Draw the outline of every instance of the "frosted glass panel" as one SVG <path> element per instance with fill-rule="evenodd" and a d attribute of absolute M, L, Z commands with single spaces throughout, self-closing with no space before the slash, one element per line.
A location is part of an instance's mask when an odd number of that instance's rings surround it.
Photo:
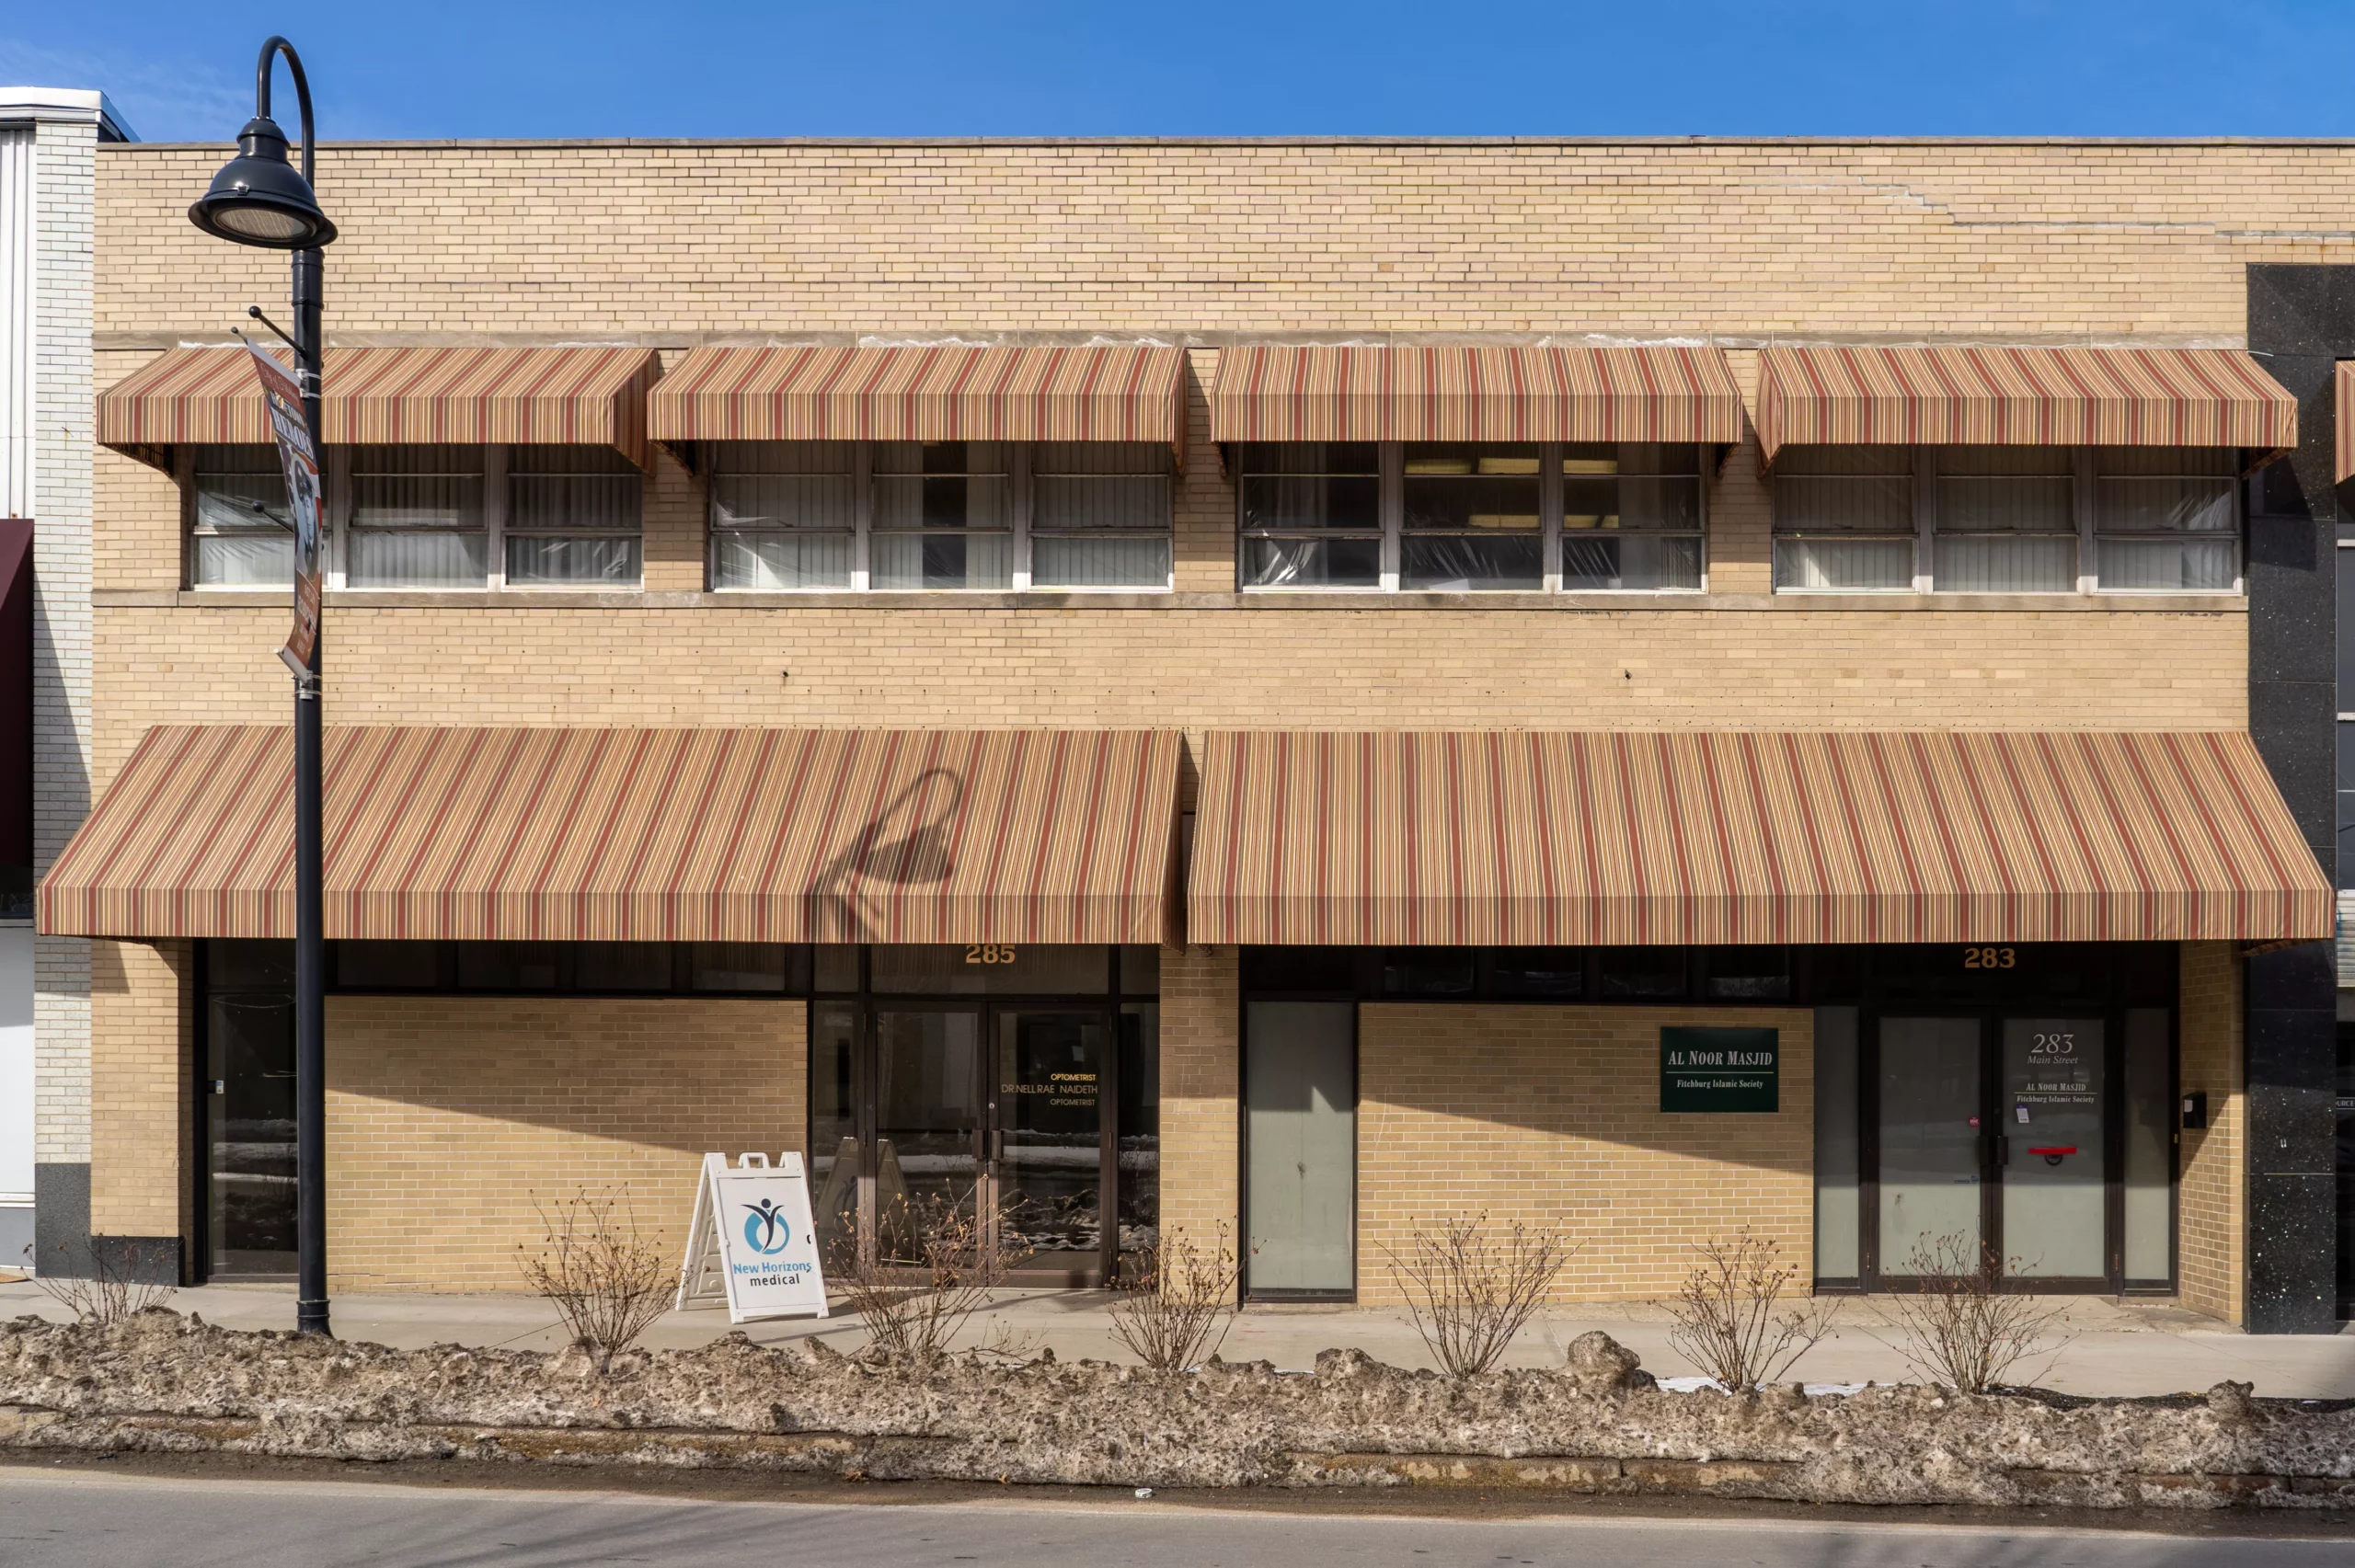
<path fill-rule="evenodd" d="M 368 532 L 354 531 L 350 538 L 351 555 L 350 579 L 354 587 L 479 588 L 487 582 L 487 551 L 485 536 L 479 533 L 417 532 Z"/>
<path fill-rule="evenodd" d="M 1004 589 L 1011 586 L 1012 542 L 1010 534 L 878 534 L 871 539 L 871 583 L 876 589 Z"/>
<path fill-rule="evenodd" d="M 1916 1246 L 1934 1246 L 1943 1238 L 1959 1238 L 1965 1258 L 1976 1257 L 1982 1236 L 1979 1107 L 1982 1024 L 1974 1018 L 1889 1017 L 1880 1024 L 1878 1270 L 1884 1276 L 1907 1276 Z"/>
<path fill-rule="evenodd" d="M 2126 1280 L 2151 1282 L 2171 1279 L 2173 1269 L 2171 1185 L 2176 1104 L 2170 1059 L 2168 1012 L 2156 1008 L 2130 1010 L 2125 1016 L 2124 1070 L 2123 1272 Z"/>
<path fill-rule="evenodd" d="M 851 585 L 852 537 L 846 533 L 770 534 L 722 533 L 716 541 L 715 581 L 718 588 L 757 589 L 846 589 Z"/>
<path fill-rule="evenodd" d="M 1247 1273 L 1252 1291 L 1348 1292 L 1355 1286 L 1353 1245 L 1355 1137 L 1354 1003 L 1254 1001 L 1247 1006 L 1246 1077 L 1247 1158 Z"/>
<path fill-rule="evenodd" d="M 2002 1174 L 2004 1270 L 2011 1277 L 2098 1278 L 2106 1276 L 2106 1161 L 2102 1104 L 2106 1073 L 2103 1020 L 2097 1018 L 2014 1018 L 2003 1021 L 2003 1056 L 2005 1093 L 2000 1109 L 2008 1153 Z"/>
<path fill-rule="evenodd" d="M 1167 587 L 1170 572 L 1170 544 L 1166 538 L 1063 538 L 1032 537 L 1032 583 L 1038 587 L 1127 587 L 1156 589 Z"/>
<path fill-rule="evenodd" d="M 1809 589 L 1910 589 L 1915 550 L 1913 537 L 1882 539 L 1777 538 L 1775 546 L 1776 588 Z"/>
<path fill-rule="evenodd" d="M 1936 542 L 1934 587 L 1941 592 L 1986 592 L 2072 591 L 2075 586 L 2077 543 L 2075 534 L 1951 537 L 1941 532 Z"/>
<path fill-rule="evenodd" d="M 1857 1036 L 1858 1010 L 1851 1007 L 1817 1008 L 1814 1022 L 1816 1279 L 1854 1280 L 1860 1275 L 1860 1141 Z"/>
<path fill-rule="evenodd" d="M 195 541 L 194 580 L 199 587 L 265 587 L 292 589 L 293 549 L 291 534 L 245 534 L 201 535 Z"/>
<path fill-rule="evenodd" d="M 507 541 L 507 578 L 511 585 L 544 584 L 637 586 L 640 574 L 640 540 L 634 535 L 618 537 L 607 535 L 568 538 L 546 536 L 513 537 Z"/>

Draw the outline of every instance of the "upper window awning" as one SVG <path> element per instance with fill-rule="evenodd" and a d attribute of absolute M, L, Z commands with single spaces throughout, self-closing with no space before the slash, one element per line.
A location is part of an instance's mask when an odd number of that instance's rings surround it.
<path fill-rule="evenodd" d="M 325 928 L 327 938 L 664 941 L 1160 944 L 1172 938 L 1178 737 L 1167 732 L 330 727 L 325 745 Z M 127 937 L 292 937 L 292 732 L 278 727 L 161 727 L 149 731 L 40 886 L 40 929 L 54 934 Z"/>
<path fill-rule="evenodd" d="M 1229 349 L 1223 355 L 1211 406 L 1213 441 L 1666 441 L 1729 444 L 1741 440 L 1741 395 L 1720 353 L 1714 349 L 1679 346 L 1524 348 L 1251 346 Z"/>
<path fill-rule="evenodd" d="M 2332 934 L 2332 892 L 2246 733 L 1670 732 L 1304 733 L 1212 732 L 1204 754 L 1188 895 L 1187 940 L 1201 944 L 1654 944 L 2314 939 Z"/>
<path fill-rule="evenodd" d="M 2341 361 L 2337 363 L 2335 378 L 2336 446 L 2335 481 L 2341 484 L 2355 476 L 2355 361 Z"/>
<path fill-rule="evenodd" d="M 646 400 L 661 372 L 659 356 L 651 349 L 615 348 L 329 348 L 323 356 L 320 441 L 327 445 L 473 443 L 610 445 L 647 467 Z M 169 471 L 170 449 L 180 444 L 265 443 L 272 439 L 256 372 L 244 348 L 180 348 L 167 351 L 98 396 L 97 417 L 99 442 Z"/>
<path fill-rule="evenodd" d="M 707 348 L 691 351 L 657 387 L 649 413 L 652 439 L 666 442 L 724 441 L 966 441 L 1147 442 L 1167 444 L 1182 468 L 1186 429 L 1184 350 L 1131 346 L 988 348 L 947 346 L 890 348 Z"/>
<path fill-rule="evenodd" d="M 1782 447 L 1801 444 L 1924 445 L 2095 445 L 2232 447 L 2279 454 L 2296 446 L 2296 400 L 2242 350 L 1974 347 L 1770 347 L 1761 354 L 1757 419 L 1762 465 L 1770 465 Z"/>

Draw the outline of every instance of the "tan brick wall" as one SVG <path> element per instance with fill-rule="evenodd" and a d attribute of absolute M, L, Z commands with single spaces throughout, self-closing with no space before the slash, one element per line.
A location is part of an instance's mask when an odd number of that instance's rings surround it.
<path fill-rule="evenodd" d="M 185 1237 L 192 1230 L 193 1067 L 191 1057 L 195 1000 L 192 944 L 177 940 L 147 944 L 100 940 L 90 943 L 93 1052 L 91 1092 L 91 1228 L 96 1236 Z"/>
<path fill-rule="evenodd" d="M 2231 943 L 2211 942 L 2181 944 L 2179 1080 L 2182 1093 L 2206 1092 L 2209 1126 L 2179 1133 L 2178 1265 L 2179 1298 L 2185 1307 L 2236 1323 L 2246 1321 L 2246 1179 L 2242 964 Z"/>
<path fill-rule="evenodd" d="M 328 258 L 330 333 L 742 334 L 1058 330 L 1696 334 L 1967 334 L 2237 338 L 2246 262 L 2355 260 L 2344 214 L 2355 202 L 2355 149 L 2331 145 L 1726 143 L 1694 144 L 971 144 L 826 145 L 329 144 L 320 153 L 319 186 L 342 231 Z M 124 144 L 98 151 L 97 330 L 227 330 L 248 302 L 284 298 L 284 260 L 204 237 L 182 215 L 219 163 L 216 147 Z"/>
<path fill-rule="evenodd" d="M 1561 1008 L 1383 1003 L 1360 1007 L 1359 1299 L 1381 1304 L 1401 1299 L 1383 1249 L 1404 1249 L 1418 1223 L 1485 1210 L 1492 1221 L 1557 1228 L 1581 1247 L 1556 1287 L 1557 1301 L 1672 1297 L 1694 1263 L 1693 1246 L 1748 1229 L 1780 1244 L 1782 1259 L 1805 1276 L 1812 1260 L 1812 1012 L 1801 1009 Z M 1680 1024 L 1775 1026 L 1781 1033 L 1780 1110 L 1774 1114 L 1663 1115 L 1659 1110 L 1659 1029 Z"/>
<path fill-rule="evenodd" d="M 1235 947 L 1164 947 L 1160 966 L 1160 1207 L 1164 1230 L 1183 1233 L 1206 1251 L 1215 1248 L 1221 1225 L 1224 1225 L 1229 1245 L 1239 1248 L 1239 1108 L 1240 1079 L 1238 970 Z"/>
<path fill-rule="evenodd" d="M 328 1002 L 327 1162 L 330 1279 L 337 1289 L 522 1289 L 515 1247 L 540 1242 L 534 1197 L 552 1204 L 580 1191 L 626 1194 L 640 1225 L 671 1260 L 679 1256 L 703 1152 L 799 1150 L 806 1137 L 806 1011 L 800 1001 L 684 999 L 632 1001 L 337 996 Z"/>

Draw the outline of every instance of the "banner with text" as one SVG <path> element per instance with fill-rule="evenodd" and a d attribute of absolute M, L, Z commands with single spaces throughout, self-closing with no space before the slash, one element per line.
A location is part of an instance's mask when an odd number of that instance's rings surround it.
<path fill-rule="evenodd" d="M 318 503 L 322 489 L 315 443 L 299 385 L 276 359 L 247 339 L 246 343 L 261 384 L 284 475 L 294 543 L 294 617 L 293 630 L 280 656 L 299 677 L 308 675 L 319 638 L 321 606 L 321 534 Z"/>

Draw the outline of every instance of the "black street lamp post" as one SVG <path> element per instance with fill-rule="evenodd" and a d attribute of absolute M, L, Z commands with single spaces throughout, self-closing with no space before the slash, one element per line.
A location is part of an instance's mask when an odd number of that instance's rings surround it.
<path fill-rule="evenodd" d="M 191 223 L 208 234 L 242 245 L 291 251 L 295 373 L 313 444 L 319 443 L 323 246 L 336 239 L 336 228 L 316 204 L 313 186 L 316 135 L 307 82 L 296 51 L 284 38 L 271 37 L 262 47 L 258 66 L 256 115 L 240 132 L 237 155 L 216 174 L 208 191 L 188 210 Z M 306 668 L 296 675 L 294 716 L 298 1333 L 330 1333 L 327 1284 L 324 1160 L 324 981 L 320 647 L 315 638 Z M 301 120 L 300 174 L 289 164 L 287 138 L 270 116 L 274 58 L 282 53 L 293 80 Z"/>

